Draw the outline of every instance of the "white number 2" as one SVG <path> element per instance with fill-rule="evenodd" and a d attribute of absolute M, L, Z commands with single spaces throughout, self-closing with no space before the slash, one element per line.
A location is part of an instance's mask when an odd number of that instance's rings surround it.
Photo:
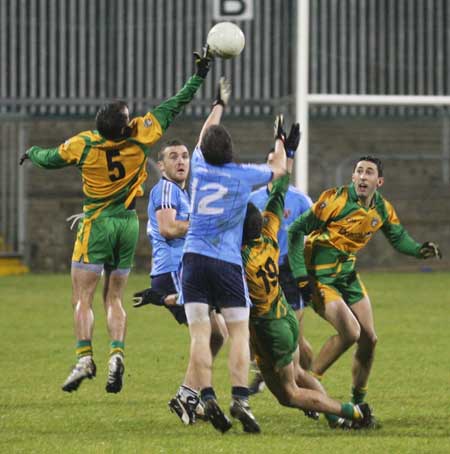
<path fill-rule="evenodd" d="M 198 182 L 198 178 L 194 178 L 192 185 L 192 202 L 193 204 L 195 199 L 197 190 L 200 191 L 206 191 L 211 190 L 215 191 L 213 193 L 200 198 L 197 211 L 199 214 L 210 215 L 216 215 L 224 213 L 224 208 L 214 207 L 209 205 L 214 202 L 223 198 L 228 192 L 228 188 L 218 183 L 209 183 L 197 189 Z"/>

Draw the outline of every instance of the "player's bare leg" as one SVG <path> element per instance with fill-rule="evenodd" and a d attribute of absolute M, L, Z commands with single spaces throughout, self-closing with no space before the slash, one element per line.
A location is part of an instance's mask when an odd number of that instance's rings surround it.
<path fill-rule="evenodd" d="M 245 432 L 255 433 L 259 433 L 260 429 L 259 425 L 251 411 L 248 400 L 249 395 L 247 382 L 250 360 L 249 333 L 249 308 L 240 307 L 236 308 L 223 308 L 222 311 L 229 334 L 230 344 L 228 365 L 232 387 L 232 399 L 230 407 L 230 414 L 241 422 Z"/>
<path fill-rule="evenodd" d="M 74 321 L 75 333 L 77 340 L 92 339 L 92 335 L 94 326 L 94 315 L 92 309 L 92 303 L 95 291 L 101 275 L 95 272 L 77 268 L 72 268 L 71 274 L 72 280 L 72 303 L 74 311 Z"/>
<path fill-rule="evenodd" d="M 325 390 L 322 384 L 313 376 L 302 368 L 299 360 L 300 354 L 298 347 L 293 356 L 293 361 L 292 361 L 294 373 L 294 379 L 297 385 L 301 388 L 305 388 L 315 390 L 320 392 L 326 394 Z"/>
<path fill-rule="evenodd" d="M 369 377 L 374 359 L 375 350 L 377 339 L 374 326 L 373 313 L 370 301 L 368 297 L 364 298 L 351 306 L 351 309 L 356 316 L 361 326 L 361 334 L 357 344 L 357 348 L 354 355 L 352 367 L 353 389 L 353 399 L 357 404 L 363 401 L 367 390 L 367 386 Z"/>
<path fill-rule="evenodd" d="M 185 305 L 186 314 L 188 319 L 190 336 L 191 340 L 190 345 L 190 356 L 186 376 L 187 381 L 186 385 L 194 389 L 199 389 L 211 387 L 212 379 L 212 355 L 210 350 L 211 324 L 209 314 L 209 308 L 207 304 L 199 303 L 190 303 Z"/>
<path fill-rule="evenodd" d="M 194 390 L 199 389 L 201 398 L 204 403 L 204 408 L 205 416 L 213 425 L 218 430 L 225 432 L 231 428 L 231 423 L 218 405 L 212 383 L 212 365 L 213 357 L 210 349 L 211 329 L 211 323 L 208 304 L 199 303 L 189 303 L 185 305 L 186 315 L 188 322 L 191 339 L 189 363 L 182 392 L 179 391 L 174 399 L 169 402 L 169 406 L 171 410 L 176 412 L 185 424 L 195 422 L 195 410 L 198 404 L 199 399 Z"/>
<path fill-rule="evenodd" d="M 123 293 L 128 280 L 128 273 L 122 273 L 114 271 L 109 271 L 105 273 L 105 279 L 103 291 L 103 300 L 107 318 L 107 324 L 109 335 L 111 340 L 116 340 L 124 342 L 126 334 L 127 316 L 122 304 L 123 298 Z"/>
<path fill-rule="evenodd" d="M 318 313 L 336 329 L 337 334 L 329 338 L 325 343 L 313 362 L 312 370 L 316 376 L 320 376 L 352 345 L 357 342 L 360 336 L 360 326 L 358 321 L 343 300 L 338 300 L 326 304 L 323 310 Z"/>
<path fill-rule="evenodd" d="M 178 390 L 175 396 L 168 403 L 169 409 L 178 416 L 183 423 L 187 425 L 195 423 L 198 416 L 206 419 L 203 403 L 200 403 L 200 399 L 199 392 L 202 388 L 211 389 L 212 375 L 212 363 L 213 357 L 210 349 L 211 325 L 208 305 L 199 303 L 190 303 L 185 306 L 186 313 L 188 321 L 191 341 L 190 346 L 190 357 L 183 383 Z M 201 415 L 197 414 L 199 410 Z"/>
<path fill-rule="evenodd" d="M 103 300 L 106 313 L 108 331 L 111 341 L 111 345 L 110 358 L 108 366 L 108 376 L 106 386 L 106 391 L 110 393 L 117 393 L 121 391 L 123 385 L 124 365 L 124 345 L 126 333 L 127 319 L 126 313 L 122 304 L 123 294 L 128 278 L 128 271 L 108 270 L 105 274 L 105 278 L 103 292 Z"/>
<path fill-rule="evenodd" d="M 71 373 L 66 380 L 62 387 L 64 391 L 71 392 L 77 390 L 83 380 L 87 378 L 90 379 L 96 376 L 96 367 L 92 357 L 92 347 L 91 343 L 94 325 L 94 315 L 92 309 L 92 303 L 96 287 L 100 278 L 100 272 L 93 271 L 86 269 L 76 267 L 72 267 L 71 273 L 72 283 L 72 304 L 74 312 L 74 329 L 77 340 L 77 352 L 78 360 Z"/>
<path fill-rule="evenodd" d="M 312 348 L 310 344 L 304 335 L 304 322 L 303 324 L 304 309 L 299 309 L 295 311 L 297 319 L 299 323 L 299 341 L 298 341 L 300 352 L 300 363 L 301 367 L 305 370 L 310 370 L 312 366 L 313 360 L 313 352 Z"/>
<path fill-rule="evenodd" d="M 370 408 L 364 403 L 364 407 L 359 407 L 349 403 L 342 403 L 329 397 L 322 388 L 322 392 L 316 389 L 308 389 L 298 386 L 296 382 L 296 374 L 294 364 L 292 361 L 290 364 L 278 370 L 263 368 L 262 372 L 267 386 L 278 400 L 281 405 L 291 407 L 298 408 L 304 411 L 317 412 L 338 416 L 343 419 L 357 421 L 360 427 L 369 427 L 372 423 L 372 417 Z"/>
<path fill-rule="evenodd" d="M 175 306 L 177 305 L 178 297 L 178 293 L 174 293 L 176 294 L 171 294 L 166 296 L 164 299 L 164 304 L 168 306 Z"/>
<path fill-rule="evenodd" d="M 217 356 L 218 353 L 227 340 L 228 338 L 228 332 L 225 321 L 222 315 L 213 310 L 210 314 L 211 326 L 211 330 L 210 347 L 213 358 Z"/>
<path fill-rule="evenodd" d="M 228 366 L 230 375 L 230 379 L 232 386 L 247 387 L 247 382 L 250 358 L 248 321 L 239 321 L 235 322 L 226 322 L 229 335 L 229 351 Z"/>
<path fill-rule="evenodd" d="M 195 423 L 196 419 L 206 419 L 204 403 L 199 398 L 199 392 L 201 388 L 197 384 L 198 381 L 195 375 L 196 371 L 195 367 L 188 367 L 183 383 L 180 387 L 175 397 L 169 401 L 169 408 L 172 412 L 176 413 L 184 424 L 190 424 Z M 209 313 L 210 327 L 211 332 L 208 344 L 211 352 L 212 360 L 217 354 L 228 337 L 226 326 L 222 315 L 218 314 L 214 311 L 210 312 L 208 306 L 204 305 L 201 310 L 207 310 Z M 208 333 L 200 333 L 201 338 Z M 198 340 L 199 335 L 195 334 Z M 192 328 L 196 331 L 196 326 Z M 206 330 L 209 328 L 205 325 Z"/>

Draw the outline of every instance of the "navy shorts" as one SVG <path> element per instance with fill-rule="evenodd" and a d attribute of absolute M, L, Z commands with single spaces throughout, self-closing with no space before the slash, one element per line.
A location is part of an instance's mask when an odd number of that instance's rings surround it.
<path fill-rule="evenodd" d="M 306 306 L 303 301 L 300 291 L 298 289 L 295 279 L 292 274 L 291 270 L 288 263 L 284 263 L 279 266 L 279 282 L 284 294 L 287 301 L 294 310 L 304 309 Z"/>
<path fill-rule="evenodd" d="M 151 283 L 151 287 L 167 295 L 176 293 L 180 293 L 181 289 L 178 273 L 174 272 L 168 272 L 152 277 Z M 172 314 L 179 324 L 187 324 L 186 314 L 185 313 L 184 306 L 180 305 L 174 306 L 165 306 Z"/>
<path fill-rule="evenodd" d="M 245 307 L 250 306 L 250 301 L 242 267 L 238 265 L 227 262 L 214 258 L 193 253 L 186 253 L 183 255 L 182 268 L 182 290 L 184 303 L 203 303 L 208 304 L 216 309 L 235 307 Z"/>

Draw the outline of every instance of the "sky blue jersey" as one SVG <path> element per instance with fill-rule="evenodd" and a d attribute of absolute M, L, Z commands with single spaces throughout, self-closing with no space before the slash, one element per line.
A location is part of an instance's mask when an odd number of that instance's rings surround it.
<path fill-rule="evenodd" d="M 206 162 L 199 147 L 194 150 L 191 162 L 191 199 L 190 222 L 185 245 L 184 252 L 196 253 L 242 266 L 241 249 L 243 225 L 248 201 L 253 186 L 266 184 L 272 179 L 272 172 L 268 165 L 243 164 L 229 163 L 222 166 L 211 165 Z"/>
<path fill-rule="evenodd" d="M 185 238 L 167 239 L 160 234 L 156 214 L 158 210 L 167 208 L 176 210 L 176 220 L 180 220 L 185 221 L 189 219 L 189 196 L 186 190 L 183 190 L 180 186 L 162 176 L 160 181 L 154 186 L 149 195 L 147 232 L 152 248 L 152 265 L 151 276 L 156 276 L 164 273 L 178 271 L 181 260 Z"/>
<path fill-rule="evenodd" d="M 288 252 L 288 228 L 296 218 L 309 209 L 312 204 L 310 197 L 298 189 L 291 185 L 290 185 L 286 194 L 285 199 L 284 214 L 281 226 L 278 233 L 278 242 L 280 249 L 279 265 L 284 262 Z M 269 191 L 267 185 L 251 193 L 250 200 L 259 210 L 264 211 L 269 195 Z"/>

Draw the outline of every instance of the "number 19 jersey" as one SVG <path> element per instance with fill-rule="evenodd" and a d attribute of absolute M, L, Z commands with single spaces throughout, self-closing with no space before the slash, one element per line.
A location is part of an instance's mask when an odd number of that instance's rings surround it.
<path fill-rule="evenodd" d="M 268 165 L 264 164 L 259 165 L 228 163 L 222 166 L 215 166 L 206 162 L 200 149 L 198 146 L 194 151 L 191 163 L 191 195 L 190 224 L 187 235 L 184 249 L 184 253 L 194 253 L 218 259 L 235 264 L 242 265 L 241 249 L 243 225 L 248 201 L 253 186 L 266 184 L 272 179 L 272 172 Z"/>

